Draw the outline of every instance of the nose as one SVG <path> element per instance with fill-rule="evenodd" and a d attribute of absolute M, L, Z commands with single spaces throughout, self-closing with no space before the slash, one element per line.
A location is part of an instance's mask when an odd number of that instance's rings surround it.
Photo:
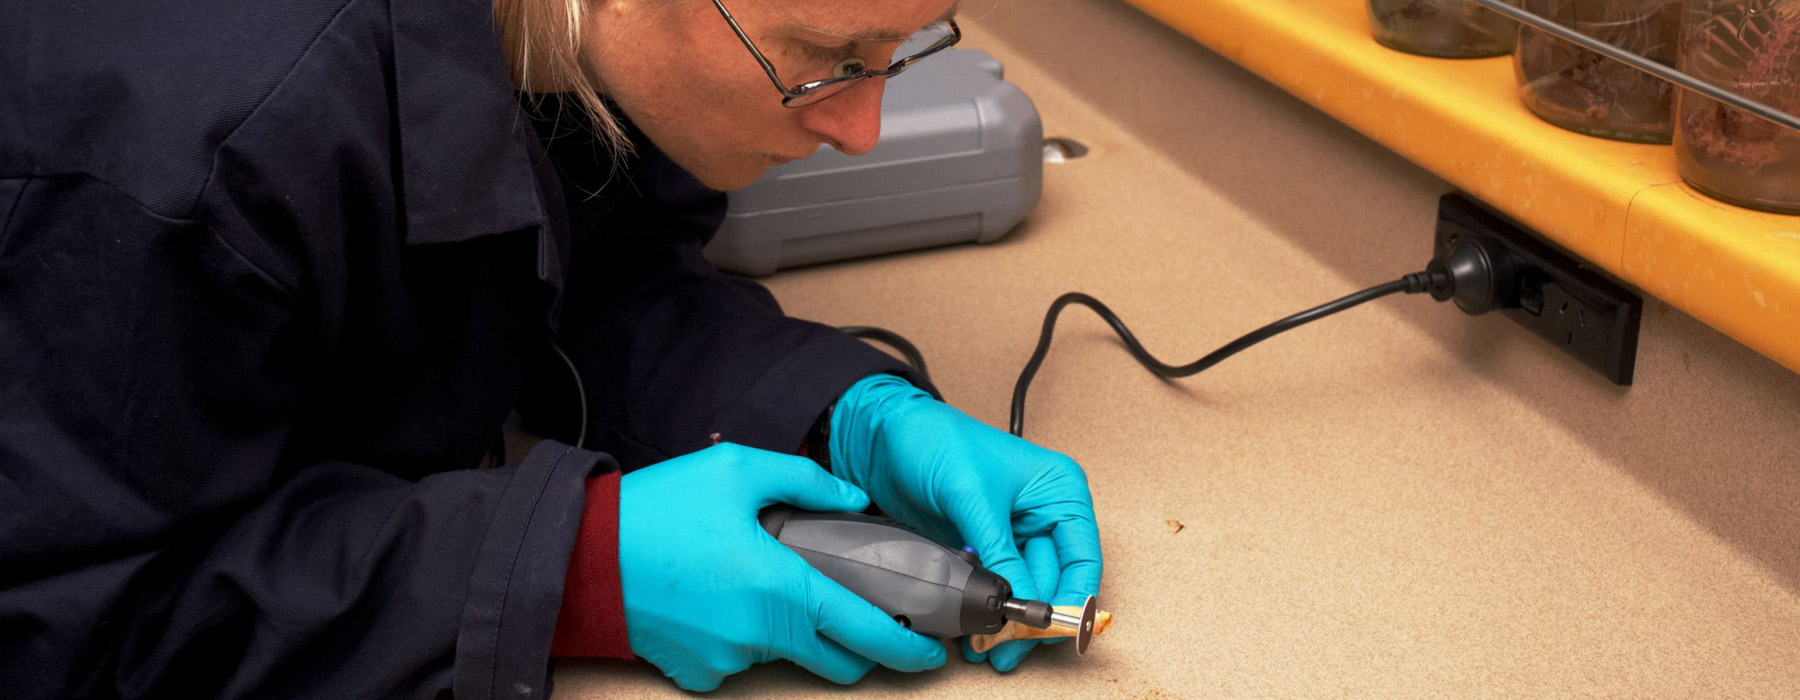
<path fill-rule="evenodd" d="M 844 154 L 853 156 L 865 154 L 874 148 L 879 138 L 881 123 L 881 107 L 886 81 L 885 76 L 865 80 L 828 99 L 798 110 L 802 127 Z"/>

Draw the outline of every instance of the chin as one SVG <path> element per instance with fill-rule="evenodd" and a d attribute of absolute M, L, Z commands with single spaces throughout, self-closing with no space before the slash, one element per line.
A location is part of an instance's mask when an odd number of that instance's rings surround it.
<path fill-rule="evenodd" d="M 740 189 L 753 183 L 762 177 L 770 167 L 765 165 L 748 165 L 731 168 L 706 168 L 689 170 L 702 184 L 714 190 L 725 191 Z"/>

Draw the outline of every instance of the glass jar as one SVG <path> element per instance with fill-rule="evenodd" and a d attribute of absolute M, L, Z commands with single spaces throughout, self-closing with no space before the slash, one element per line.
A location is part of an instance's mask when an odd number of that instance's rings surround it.
<path fill-rule="evenodd" d="M 1390 48 L 1409 53 L 1442 58 L 1469 58 L 1499 56 L 1511 52 L 1516 40 L 1517 22 L 1467 0 L 1368 0 L 1368 6 L 1374 40 Z M 1518 0 L 1507 0 L 1508 4 L 1516 5 Z"/>
<path fill-rule="evenodd" d="M 1678 98 L 1676 152 L 1680 173 L 1690 185 L 1716 198 L 1742 206 L 1781 213 L 1800 214 L 1800 131 L 1778 125 L 1695 93 L 1684 91 Z M 1679 68 L 1694 77 L 1791 114 L 1800 114 L 1800 0 L 1688 0 L 1685 5 Z"/>
<path fill-rule="evenodd" d="M 1520 32 L 1514 62 L 1523 101 L 1539 117 L 1560 127 L 1605 138 L 1648 143 L 1669 143 L 1672 137 L 1675 88 L 1670 83 L 1527 25 Z M 1522 8 L 1587 35 L 1667 65 L 1675 65 L 1682 0 L 1523 0 Z"/>

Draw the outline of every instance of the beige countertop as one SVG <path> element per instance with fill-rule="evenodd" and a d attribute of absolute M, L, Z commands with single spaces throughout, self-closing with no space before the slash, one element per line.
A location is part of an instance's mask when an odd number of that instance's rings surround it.
<path fill-rule="evenodd" d="M 1390 297 L 1275 338 L 1195 377 L 1167 384 L 1139 368 L 1092 313 L 1070 308 L 1030 396 L 1026 436 L 1078 459 L 1090 473 L 1106 558 L 1102 598 L 1117 622 L 1084 658 L 1067 645 L 1039 650 L 1011 675 L 961 662 L 913 676 L 879 670 L 857 686 L 838 687 L 782 662 L 731 677 L 712 697 L 1174 698 L 1179 697 L 1800 697 L 1800 377 L 1652 298 L 1646 298 L 1635 387 L 1618 388 L 1500 316 L 1472 318 L 1422 297 Z M 784 272 L 765 281 L 793 315 L 841 325 L 874 324 L 905 334 L 923 350 L 946 397 L 979 419 L 1004 428 L 1012 384 L 1033 347 L 1046 305 L 1065 290 L 1090 292 L 1119 312 L 1154 353 L 1181 364 L 1275 318 L 1414 271 L 1426 261 L 1437 198 L 1448 185 L 1116 0 L 978 0 L 966 6 L 968 45 L 989 50 L 1039 106 L 1047 134 L 1072 137 L 1094 149 L 1086 159 L 1047 166 L 1043 202 L 1020 229 L 999 241 Z M 554 676 L 558 698 L 634 698 L 684 695 L 648 664 L 562 663 Z"/>

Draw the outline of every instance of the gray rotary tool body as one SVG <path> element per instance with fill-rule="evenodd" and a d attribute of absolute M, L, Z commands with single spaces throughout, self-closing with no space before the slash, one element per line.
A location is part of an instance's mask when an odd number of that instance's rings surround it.
<path fill-rule="evenodd" d="M 996 634 L 1010 620 L 1036 628 L 1058 626 L 1079 632 L 1078 649 L 1085 654 L 1096 604 L 1091 597 L 1081 618 L 1056 612 L 1045 602 L 1013 598 L 1009 582 L 981 566 L 976 553 L 948 548 L 894 521 L 869 515 L 799 511 L 781 506 L 763 510 L 759 520 L 767 532 L 833 580 L 893 617 L 897 622 L 921 634 L 946 639 L 967 635 Z"/>

